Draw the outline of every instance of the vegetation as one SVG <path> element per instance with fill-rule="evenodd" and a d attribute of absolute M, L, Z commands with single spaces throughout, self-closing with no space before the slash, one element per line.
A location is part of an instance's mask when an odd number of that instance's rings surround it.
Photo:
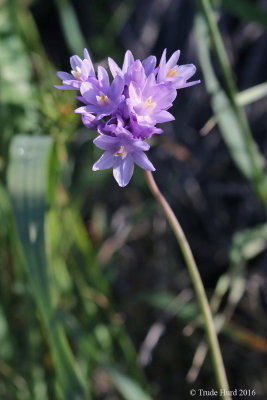
<path fill-rule="evenodd" d="M 144 58 L 153 53 L 159 57 L 164 47 L 174 50 L 181 47 L 183 64 L 192 55 L 203 83 L 177 98 L 176 122 L 166 124 L 165 133 L 151 141 L 151 159 L 157 168 L 154 176 L 186 232 L 206 288 L 213 313 L 231 390 L 251 390 L 243 398 L 265 399 L 267 394 L 266 371 L 267 340 L 266 335 L 266 259 L 267 233 L 266 110 L 267 78 L 264 63 L 266 12 L 258 1 L 241 0 L 235 1 L 161 2 L 149 0 L 149 14 L 145 2 L 99 0 L 90 2 L 26 0 L 1 0 L 0 8 L 0 257 L 0 400 L 75 400 L 92 399 L 161 400 L 190 399 L 190 389 L 210 390 L 216 387 L 199 308 L 179 249 L 161 211 L 150 194 L 140 167 L 136 168 L 132 182 L 125 188 L 118 188 L 109 171 L 93 172 L 92 166 L 102 153 L 91 144 L 95 135 L 81 124 L 73 94 L 57 90 L 52 86 L 59 83 L 55 70 L 69 70 L 69 58 L 73 53 L 81 55 L 85 46 L 99 63 L 109 55 L 120 62 L 126 48 L 131 48 L 136 57 Z"/>

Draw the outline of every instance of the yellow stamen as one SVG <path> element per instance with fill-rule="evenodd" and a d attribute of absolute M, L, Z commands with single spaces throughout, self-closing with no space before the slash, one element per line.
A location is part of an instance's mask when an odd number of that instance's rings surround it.
<path fill-rule="evenodd" d="M 81 77 L 79 76 L 81 76 L 81 72 L 77 71 L 77 73 L 76 71 L 74 75 L 77 80 L 82 81 Z"/>
<path fill-rule="evenodd" d="M 100 106 L 101 105 L 109 104 L 110 102 L 109 98 L 104 94 L 102 94 L 104 93 L 100 94 L 100 96 L 96 96 L 97 102 Z"/>
<path fill-rule="evenodd" d="M 122 145 L 121 145 L 119 150 L 115 153 L 115 156 L 121 156 L 123 160 L 127 155 L 127 153 L 125 147 Z"/>
<path fill-rule="evenodd" d="M 76 65 L 76 69 L 71 71 L 72 74 L 75 78 L 76 79 L 80 81 L 82 81 L 81 77 L 82 71 L 81 73 L 81 68 L 77 66 Z"/>
<path fill-rule="evenodd" d="M 171 69 L 170 69 L 166 76 L 169 77 L 175 77 L 176 76 L 178 72 L 177 69 L 173 68 Z"/>
<path fill-rule="evenodd" d="M 143 103 L 143 108 L 146 109 L 154 109 L 154 108 L 156 105 L 156 103 L 152 102 L 151 97 L 150 97 L 146 100 L 147 101 Z"/>

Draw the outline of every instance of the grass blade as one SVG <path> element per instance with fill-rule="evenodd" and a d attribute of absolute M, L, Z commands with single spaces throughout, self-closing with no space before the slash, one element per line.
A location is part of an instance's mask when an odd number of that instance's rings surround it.
<path fill-rule="evenodd" d="M 236 98 L 238 105 L 243 106 L 245 106 L 262 99 L 267 96 L 267 82 L 264 82 L 264 83 L 256 85 L 238 93 Z M 206 122 L 200 132 L 204 135 L 208 134 L 214 127 L 215 126 L 217 122 L 215 117 L 213 116 Z"/>
<path fill-rule="evenodd" d="M 152 398 L 134 381 L 124 374 L 119 371 L 113 367 L 107 367 L 106 370 L 110 378 L 117 389 L 125 400 L 152 400 Z"/>
<path fill-rule="evenodd" d="M 215 75 L 212 64 L 208 45 L 210 38 L 210 34 L 209 23 L 215 30 L 213 18 L 209 15 L 210 9 L 206 9 L 210 21 L 208 23 L 202 13 L 197 13 L 195 27 L 199 53 L 200 63 L 201 63 L 207 90 L 211 98 L 211 105 L 223 137 L 236 164 L 244 175 L 248 180 L 263 203 L 267 206 L 267 179 L 264 173 L 265 163 L 251 135 L 246 119 L 237 103 L 234 82 L 229 67 L 228 62 L 225 58 L 225 49 L 221 50 L 221 38 L 218 39 L 218 32 L 216 31 L 220 57 L 218 56 L 219 61 L 222 66 L 222 70 L 225 80 L 228 84 L 227 87 L 228 95 L 221 87 Z M 203 1 L 206 6 L 208 3 Z"/>
<path fill-rule="evenodd" d="M 12 140 L 10 151 L 10 162 L 8 170 L 8 185 L 19 238 L 24 256 L 26 269 L 34 296 L 42 318 L 42 322 L 45 326 L 61 388 L 65 399 L 72 400 L 86 400 L 86 391 L 74 366 L 74 360 L 61 324 L 56 320 L 54 303 L 52 293 L 53 293 L 48 260 L 46 252 L 45 221 L 46 198 L 47 168 L 52 142 L 51 138 L 47 136 L 18 135 Z"/>
<path fill-rule="evenodd" d="M 87 46 L 85 41 L 79 25 L 79 22 L 74 9 L 71 3 L 67 0 L 57 0 L 56 2 L 58 9 L 60 20 L 66 43 L 71 53 L 76 54 L 78 53 L 81 54 L 83 53 L 83 49 Z"/>
<path fill-rule="evenodd" d="M 244 106 L 250 104 L 259 100 L 267 96 L 267 82 L 264 82 L 264 83 L 256 85 L 243 91 L 238 93 L 237 98 L 238 104 L 242 106 Z"/>

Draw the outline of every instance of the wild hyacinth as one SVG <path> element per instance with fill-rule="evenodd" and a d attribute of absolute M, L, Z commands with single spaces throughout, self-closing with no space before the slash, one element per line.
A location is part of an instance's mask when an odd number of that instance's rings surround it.
<path fill-rule="evenodd" d="M 193 64 L 181 65 L 177 64 L 181 51 L 175 51 L 167 62 L 166 55 L 166 48 L 157 67 L 156 57 L 151 56 L 142 61 L 135 60 L 131 52 L 126 51 L 122 68 L 118 66 L 114 60 L 108 59 L 109 68 L 113 79 L 111 84 L 107 71 L 100 65 L 96 74 L 88 52 L 85 48 L 83 61 L 77 56 L 71 57 L 71 74 L 63 72 L 58 72 L 58 76 L 62 79 L 62 85 L 55 87 L 66 90 L 80 90 L 81 96 L 76 97 L 84 104 L 75 111 L 81 114 L 83 123 L 87 128 L 98 131 L 99 135 L 94 140 L 94 144 L 105 152 L 93 166 L 94 171 L 113 168 L 113 175 L 120 186 L 127 186 L 132 176 L 135 164 L 143 168 L 146 181 L 152 193 L 162 208 L 178 241 L 197 295 L 211 352 L 214 370 L 219 390 L 229 391 L 229 387 L 212 315 L 203 284 L 190 247 L 180 224 L 168 203 L 160 191 L 151 173 L 155 169 L 144 152 L 150 149 L 150 145 L 145 141 L 155 134 L 160 134 L 164 131 L 155 125 L 173 120 L 174 116 L 168 111 L 171 107 L 179 89 L 194 85 L 201 81 L 188 81 L 194 74 L 196 69 Z M 221 396 L 225 400 L 232 400 L 227 394 Z"/>
<path fill-rule="evenodd" d="M 85 48 L 83 60 L 76 55 L 70 58 L 71 73 L 59 71 L 57 75 L 62 81 L 62 85 L 55 85 L 56 88 L 66 90 L 79 90 L 81 95 L 77 97 L 84 105 L 74 111 L 81 114 L 83 123 L 88 129 L 97 130 L 99 135 L 94 141 L 95 145 L 105 151 L 98 161 L 93 166 L 93 171 L 113 168 L 114 177 L 120 186 L 127 186 L 132 176 L 135 164 L 146 170 L 155 171 L 154 167 L 143 152 L 148 150 L 150 146 L 145 140 L 150 138 L 154 134 L 160 134 L 164 131 L 155 125 L 173 120 L 174 116 L 168 111 L 172 106 L 177 94 L 177 90 L 200 83 L 200 81 L 186 82 L 195 74 L 196 68 L 193 64 L 177 65 L 180 51 L 175 51 L 167 62 L 166 59 L 166 48 L 163 52 L 159 66 L 156 65 L 156 56 L 151 56 L 142 61 L 134 59 L 130 50 L 126 51 L 122 68 L 120 68 L 112 58 L 108 59 L 109 68 L 113 79 L 111 83 L 107 72 L 104 67 L 99 66 L 96 74 L 88 52 Z"/>

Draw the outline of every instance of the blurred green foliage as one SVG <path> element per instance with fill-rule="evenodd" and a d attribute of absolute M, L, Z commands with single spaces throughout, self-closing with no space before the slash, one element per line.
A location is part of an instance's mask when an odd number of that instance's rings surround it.
<path fill-rule="evenodd" d="M 149 220 L 156 208 L 150 200 L 142 204 L 147 195 L 140 171 L 136 171 L 136 191 L 131 187 L 131 194 L 139 205 L 132 209 L 129 224 L 125 223 L 119 236 L 105 240 L 111 233 L 104 199 L 93 207 L 90 228 L 83 220 L 81 212 L 88 187 L 104 188 L 109 178 L 109 171 L 93 175 L 85 159 L 96 158 L 98 150 L 88 145 L 92 137 L 80 125 L 80 118 L 72 112 L 76 103 L 72 93 L 61 93 L 52 87 L 56 81 L 55 70 L 43 48 L 38 29 L 29 7 L 30 1 L 9 0 L 0 2 L 0 114 L 1 126 L 0 149 L 0 376 L 0 400 L 106 399 L 147 400 L 157 397 L 157 383 L 149 380 L 140 365 L 136 347 L 126 328 L 122 306 L 113 295 L 112 288 L 117 276 L 116 253 L 133 227 L 137 227 L 137 235 L 144 229 L 140 222 Z M 237 99 L 241 97 L 231 83 L 233 79 L 219 33 L 216 27 L 213 10 L 209 7 L 198 11 L 196 25 L 199 56 L 214 116 L 233 159 L 253 188 L 261 201 L 266 205 L 266 174 L 263 158 L 256 145 Z M 231 341 L 245 344 L 253 348 L 252 334 L 231 323 L 231 317 L 245 290 L 245 268 L 249 260 L 264 250 L 267 244 L 266 223 L 234 234 L 229 259 L 229 269 L 218 281 L 211 300 L 217 323 L 217 329 Z M 109 55 L 122 56 L 117 44 L 117 37 L 134 11 L 134 2 L 121 2 L 111 16 L 103 0 L 93 6 L 93 16 L 100 29 L 95 31 L 89 39 L 85 37 L 72 3 L 67 0 L 56 0 L 56 6 L 66 45 L 71 52 L 80 53 L 86 44 L 99 58 Z M 198 329 L 202 332 L 202 324 L 192 293 L 186 289 L 179 294 L 158 291 L 153 293 L 149 290 L 131 298 L 131 305 L 159 310 L 163 333 L 166 322 L 175 317 L 192 333 Z M 221 0 L 221 6 L 239 16 L 266 25 L 260 11 L 249 2 L 240 9 L 235 2 Z M 218 82 L 210 56 L 209 45 L 212 41 L 223 71 L 224 87 Z M 262 87 L 251 88 L 242 104 L 247 104 L 266 95 L 266 83 Z M 75 178 L 76 156 L 74 142 L 77 133 L 81 151 L 86 152 L 86 157 L 81 157 L 79 175 Z M 194 365 L 196 376 L 205 358 L 205 338 L 198 347 L 202 361 Z M 264 340 L 260 350 L 267 352 Z M 109 269 L 104 267 L 110 259 Z"/>

